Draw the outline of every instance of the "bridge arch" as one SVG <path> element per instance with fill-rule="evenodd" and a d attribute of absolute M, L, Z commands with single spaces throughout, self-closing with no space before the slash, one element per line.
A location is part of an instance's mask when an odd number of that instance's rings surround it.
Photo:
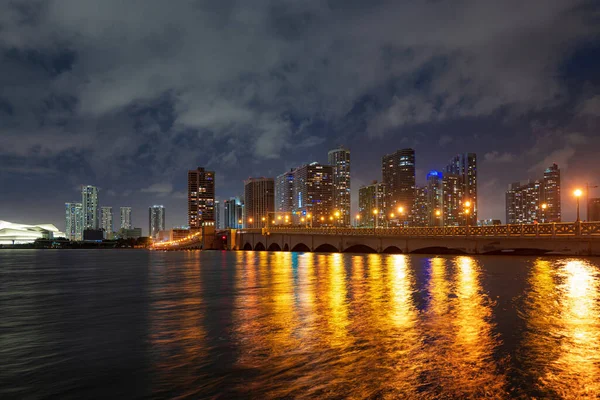
<path fill-rule="evenodd" d="M 353 245 L 342 251 L 345 253 L 377 253 L 377 250 L 376 250 L 369 246 L 361 244 L 356 244 L 358 245 Z"/>
<path fill-rule="evenodd" d="M 281 251 L 281 247 L 276 243 L 271 243 L 268 248 L 268 251 Z"/>
<path fill-rule="evenodd" d="M 339 252 L 339 251 L 335 246 L 325 243 L 327 244 L 322 244 L 315 249 L 314 248 L 314 252 L 324 252 L 328 253 Z"/>
<path fill-rule="evenodd" d="M 249 243 L 247 241 L 243 247 L 243 250 L 247 251 L 251 251 L 252 249 L 252 245 Z"/>
<path fill-rule="evenodd" d="M 254 250 L 257 251 L 265 251 L 265 247 L 263 243 L 261 242 L 257 242 L 259 243 L 256 243 Z"/>
<path fill-rule="evenodd" d="M 387 254 L 401 254 L 403 253 L 401 249 L 396 246 L 387 246 L 382 252 L 382 253 Z"/>
<path fill-rule="evenodd" d="M 452 255 L 460 255 L 469 254 L 465 251 L 460 249 L 452 248 L 437 246 L 430 246 L 432 247 L 427 247 L 416 249 L 410 252 L 412 254 L 431 254 Z"/>
<path fill-rule="evenodd" d="M 302 243 L 298 243 L 293 247 L 291 251 L 294 252 L 309 252 L 311 251 L 309 247 L 306 244 Z"/>

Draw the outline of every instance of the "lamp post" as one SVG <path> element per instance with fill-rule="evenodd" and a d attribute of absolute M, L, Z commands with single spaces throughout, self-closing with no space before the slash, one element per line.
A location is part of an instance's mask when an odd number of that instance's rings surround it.
<path fill-rule="evenodd" d="M 398 211 L 399 219 L 399 225 L 402 226 L 404 225 L 402 221 L 402 217 L 404 212 L 404 208 L 401 206 L 399 206 L 397 210 Z"/>
<path fill-rule="evenodd" d="M 435 213 L 436 219 L 442 220 L 441 219 L 441 214 L 442 216 L 441 210 L 437 209 L 436 211 L 435 209 Z M 440 225 L 439 221 L 438 223 L 438 227 Z"/>
<path fill-rule="evenodd" d="M 545 223 L 546 215 L 546 210 L 548 206 L 546 203 L 543 203 L 541 206 L 541 215 L 542 223 Z"/>
<path fill-rule="evenodd" d="M 378 215 L 379 211 L 376 209 L 373 210 L 374 220 L 374 227 L 377 228 L 378 226 Z"/>
<path fill-rule="evenodd" d="M 360 219 L 360 214 L 357 214 L 355 220 L 355 227 L 358 227 Z"/>
<path fill-rule="evenodd" d="M 465 216 L 465 222 L 466 226 L 469 226 L 470 224 L 470 220 L 471 204 L 472 204 L 468 199 L 464 204 L 465 208 L 464 212 Z"/>
<path fill-rule="evenodd" d="M 579 222 L 580 220 L 580 198 L 583 193 L 582 194 L 582 190 L 578 189 L 576 189 L 573 194 L 576 198 L 576 222 Z"/>

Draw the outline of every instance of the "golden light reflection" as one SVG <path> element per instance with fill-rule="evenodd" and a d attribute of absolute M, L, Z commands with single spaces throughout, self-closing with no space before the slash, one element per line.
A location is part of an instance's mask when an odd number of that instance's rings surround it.
<path fill-rule="evenodd" d="M 550 396 L 566 398 L 595 398 L 600 392 L 600 336 L 599 281 L 598 274 L 590 264 L 581 260 L 570 260 L 562 264 L 558 270 L 546 261 L 537 260 L 530 276 L 531 291 L 525 303 L 525 313 L 528 324 L 528 333 L 525 337 L 522 351 L 531 355 L 527 366 L 532 373 L 537 390 Z"/>
<path fill-rule="evenodd" d="M 334 253 L 327 256 L 328 265 L 328 323 L 331 335 L 330 340 L 331 345 L 336 346 L 341 346 L 347 344 L 347 328 L 349 324 L 348 317 L 348 306 L 346 300 L 347 290 L 346 279 L 346 272 L 344 266 L 342 253 Z"/>

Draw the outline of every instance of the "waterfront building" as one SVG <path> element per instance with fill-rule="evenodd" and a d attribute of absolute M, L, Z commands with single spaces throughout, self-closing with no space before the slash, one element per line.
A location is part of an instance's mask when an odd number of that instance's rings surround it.
<path fill-rule="evenodd" d="M 382 176 L 386 189 L 386 214 L 393 212 L 400 207 L 411 212 L 414 205 L 415 191 L 415 151 L 409 148 L 407 149 L 400 149 L 395 152 L 382 157 Z"/>
<path fill-rule="evenodd" d="M 560 170 L 556 163 L 544 170 L 543 185 L 543 200 L 546 205 L 543 218 L 545 222 L 561 222 L 561 197 Z"/>
<path fill-rule="evenodd" d="M 223 225 L 225 229 L 239 229 L 243 227 L 244 209 L 244 205 L 239 197 L 233 197 L 223 202 Z"/>
<path fill-rule="evenodd" d="M 474 217 L 470 214 L 474 206 L 470 205 L 468 213 L 465 212 L 465 206 L 463 203 L 464 198 L 463 193 L 464 186 L 462 177 L 461 176 L 449 173 L 444 173 L 442 181 L 442 210 L 443 226 L 459 226 L 467 224 L 472 225 L 471 221 L 475 221 Z"/>
<path fill-rule="evenodd" d="M 443 226 L 443 175 L 441 171 L 432 170 L 427 175 L 427 198 L 428 220 L 428 226 Z"/>
<path fill-rule="evenodd" d="M 130 207 L 120 207 L 120 229 L 131 229 L 132 227 L 132 208 Z"/>
<path fill-rule="evenodd" d="M 294 176 L 292 212 L 294 220 L 293 223 L 301 224 L 302 218 L 312 226 L 341 224 L 340 218 L 341 214 L 337 218 L 334 214 L 333 201 L 333 186 L 332 167 L 314 162 L 294 169 Z"/>
<path fill-rule="evenodd" d="M 143 236 L 142 235 L 142 230 L 143 229 L 135 227 L 137 228 L 124 229 L 120 229 L 118 233 L 118 237 L 122 239 L 138 239 Z"/>
<path fill-rule="evenodd" d="M 275 188 L 275 211 L 279 213 L 291 213 L 293 206 L 294 175 L 294 170 L 291 170 L 280 175 L 276 177 Z"/>
<path fill-rule="evenodd" d="M 259 177 L 261 178 L 250 178 L 244 181 L 244 197 L 245 213 L 243 222 L 245 227 L 256 228 L 266 226 L 268 218 L 271 218 L 274 211 L 274 198 L 275 186 L 273 178 Z"/>
<path fill-rule="evenodd" d="M 588 220 L 591 221 L 600 221 L 600 198 L 590 198 L 588 204 L 589 216 L 587 216 Z"/>
<path fill-rule="evenodd" d="M 370 185 L 365 185 L 359 188 L 359 198 L 358 202 L 359 210 L 359 219 L 357 225 L 365 227 L 375 227 L 375 218 L 379 218 L 377 223 L 379 224 L 381 216 L 386 208 L 385 206 L 386 194 L 386 188 L 384 183 L 378 183 L 377 181 L 373 181 Z M 376 215 L 374 212 L 376 209 Z"/>
<path fill-rule="evenodd" d="M 419 227 L 425 227 L 429 225 L 429 216 L 428 193 L 428 189 L 427 185 L 422 187 L 416 187 L 415 194 L 415 199 L 413 207 L 412 216 L 412 225 Z"/>
<path fill-rule="evenodd" d="M 152 238 L 157 238 L 160 231 L 165 230 L 165 209 L 163 205 L 154 205 L 149 208 L 149 236 Z"/>
<path fill-rule="evenodd" d="M 446 173 L 459 176 L 461 180 L 462 188 L 460 188 L 461 194 L 460 202 L 461 208 L 468 201 L 471 205 L 469 208 L 469 219 L 473 221 L 477 221 L 478 210 L 477 175 L 477 158 L 475 153 L 463 153 L 455 156 L 449 163 L 446 168 Z M 457 221 L 460 225 L 464 225 L 466 222 L 466 218 L 461 218 Z M 457 212 L 463 212 L 461 210 Z"/>
<path fill-rule="evenodd" d="M 99 191 L 97 187 L 89 185 L 85 186 L 82 186 L 82 204 L 83 226 L 83 230 L 89 229 L 93 229 L 95 230 L 100 229 L 99 216 L 99 202 L 98 193 Z"/>
<path fill-rule="evenodd" d="M 113 231 L 113 219 L 114 221 L 112 207 L 108 207 L 104 206 L 105 207 L 101 207 L 101 229 L 103 230 L 105 239 L 110 239 L 112 235 Z"/>
<path fill-rule="evenodd" d="M 65 233 L 59 231 L 53 224 L 41 224 L 31 225 L 21 224 L 0 220 L 0 245 L 26 244 L 35 242 L 38 239 L 52 239 L 61 237 L 65 237 Z"/>
<path fill-rule="evenodd" d="M 517 182 L 509 185 L 509 189 L 506 193 L 506 220 L 508 224 L 531 224 L 537 222 L 542 222 L 541 208 L 543 195 L 543 182 L 538 180 L 521 183 Z"/>
<path fill-rule="evenodd" d="M 82 203 L 70 202 L 65 204 L 65 237 L 71 241 L 81 241 L 83 238 L 83 210 Z"/>
<path fill-rule="evenodd" d="M 478 220 L 477 222 L 477 226 L 488 226 L 501 225 L 501 220 L 497 219 L 486 219 L 482 220 Z"/>
<path fill-rule="evenodd" d="M 351 178 L 350 150 L 340 146 L 340 148 L 328 151 L 328 163 L 332 168 L 333 203 L 333 208 L 341 214 L 340 219 L 340 224 L 344 226 L 350 226 L 351 220 Z"/>
<path fill-rule="evenodd" d="M 197 169 L 188 171 L 188 224 L 191 230 L 201 228 L 204 221 L 210 221 L 211 224 L 214 224 L 215 216 L 215 171 L 207 171 L 203 168 L 199 167 Z"/>
<path fill-rule="evenodd" d="M 222 219 L 221 221 L 222 215 L 222 209 L 221 211 L 222 206 L 221 202 L 217 199 L 215 202 L 215 229 L 221 229 L 223 226 Z"/>

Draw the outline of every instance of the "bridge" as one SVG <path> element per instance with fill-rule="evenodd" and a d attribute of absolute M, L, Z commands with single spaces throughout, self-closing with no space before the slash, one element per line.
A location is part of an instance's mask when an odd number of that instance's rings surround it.
<path fill-rule="evenodd" d="M 539 254 L 585 256 L 600 256 L 600 222 L 573 222 L 565 223 L 479 226 L 441 227 L 354 228 L 317 228 L 274 226 L 258 229 L 232 230 L 228 248 L 239 250 L 295 251 L 308 252 L 389 253 L 475 254 Z"/>

